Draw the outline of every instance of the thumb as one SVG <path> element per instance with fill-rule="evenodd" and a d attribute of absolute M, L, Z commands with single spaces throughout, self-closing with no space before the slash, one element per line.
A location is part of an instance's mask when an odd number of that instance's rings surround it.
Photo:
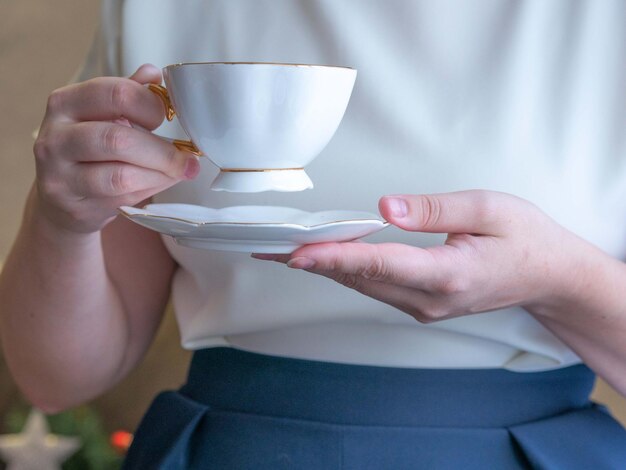
<path fill-rule="evenodd" d="M 438 233 L 465 233 L 487 235 L 503 235 L 506 220 L 515 210 L 513 202 L 514 197 L 506 194 L 492 191 L 474 190 L 457 192 L 427 195 L 395 195 L 382 197 L 379 202 L 379 209 L 382 216 L 391 223 L 405 230 Z"/>
<path fill-rule="evenodd" d="M 162 76 L 161 71 L 159 68 L 152 64 L 147 63 L 140 66 L 129 78 L 141 84 L 146 84 L 151 83 L 160 84 L 162 80 Z"/>

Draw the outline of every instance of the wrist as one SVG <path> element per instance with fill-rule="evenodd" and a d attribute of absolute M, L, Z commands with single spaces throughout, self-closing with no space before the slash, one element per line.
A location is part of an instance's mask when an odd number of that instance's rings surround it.
<path fill-rule="evenodd" d="M 52 217 L 53 209 L 43 201 L 38 192 L 36 182 L 32 187 L 27 200 L 24 215 L 23 227 L 32 235 L 58 247 L 66 245 L 77 246 L 90 243 L 99 238 L 99 232 L 82 232 L 76 231 L 60 223 Z"/>
<path fill-rule="evenodd" d="M 544 284 L 545 295 L 536 301 L 524 306 L 528 311 L 535 315 L 550 318 L 558 321 L 565 315 L 569 315 L 573 310 L 593 309 L 605 294 L 606 289 L 610 283 L 608 281 L 618 262 L 592 244 L 574 236 L 574 243 L 563 244 L 559 250 L 562 254 L 552 261 L 553 266 Z"/>

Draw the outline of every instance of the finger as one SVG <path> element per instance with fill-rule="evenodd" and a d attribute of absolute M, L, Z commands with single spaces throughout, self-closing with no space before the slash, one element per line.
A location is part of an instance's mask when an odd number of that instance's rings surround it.
<path fill-rule="evenodd" d="M 108 198 L 108 206 L 115 208 L 116 213 L 119 214 L 118 208 L 122 206 L 135 206 L 142 207 L 150 202 L 150 199 L 156 194 L 170 187 L 173 184 L 169 183 L 168 184 L 142 190 L 132 193 L 119 196 L 115 196 L 111 198 Z"/>
<path fill-rule="evenodd" d="M 274 261 L 279 262 L 284 264 L 288 263 L 292 255 L 290 254 L 282 254 L 260 253 L 251 253 L 251 257 L 256 259 L 270 261 Z M 366 243 L 361 240 L 355 240 L 350 243 Z"/>
<path fill-rule="evenodd" d="M 160 172 L 124 163 L 106 162 L 104 163 L 81 163 L 69 185 L 73 193 L 82 198 L 93 198 L 114 197 L 174 184 L 178 181 Z"/>
<path fill-rule="evenodd" d="M 287 264 L 291 268 L 330 272 L 339 275 L 353 275 L 362 277 L 370 280 L 407 287 L 429 289 L 442 283 L 445 279 L 450 278 L 454 264 L 448 262 L 445 258 L 437 261 L 430 251 L 407 245 L 390 243 L 380 244 L 356 243 L 324 243 L 305 246 L 292 253 Z"/>
<path fill-rule="evenodd" d="M 280 254 L 260 253 L 251 253 L 251 257 L 259 260 L 272 261 L 276 261 L 285 264 L 289 261 L 291 255 L 287 254 Z"/>
<path fill-rule="evenodd" d="M 130 164 L 153 170 L 159 171 L 172 178 L 181 179 L 190 179 L 195 177 L 200 169 L 198 158 L 187 152 L 180 151 L 176 147 L 160 138 L 149 133 L 118 124 L 105 122 L 84 122 L 68 126 L 60 137 L 60 152 L 68 158 L 77 162 L 94 162 L 116 161 Z"/>
<path fill-rule="evenodd" d="M 164 190 L 168 187 L 161 186 L 118 196 L 97 198 L 87 199 L 79 204 L 80 208 L 75 211 L 74 215 L 83 220 L 100 220 L 104 225 L 119 215 L 118 207 L 125 206 L 132 206 L 144 204 L 154 195 Z"/>
<path fill-rule="evenodd" d="M 427 195 L 407 195 L 385 196 L 379 201 L 379 209 L 382 216 L 391 223 L 405 230 L 440 233 L 465 233 L 487 235 L 501 235 L 506 232 L 507 227 L 515 213 L 520 211 L 519 199 L 513 196 L 493 191 L 472 190 L 459 192 Z"/>
<path fill-rule="evenodd" d="M 389 284 L 364 278 L 361 276 L 349 274 L 341 274 L 334 271 L 329 272 L 312 269 L 306 271 L 326 277 L 346 287 L 372 298 L 387 304 L 412 316 L 421 322 L 427 323 L 444 317 L 449 313 L 440 307 L 441 301 L 437 302 L 434 298 L 421 290 L 403 286 Z"/>
<path fill-rule="evenodd" d="M 152 64 L 147 63 L 140 66 L 129 78 L 130 79 L 137 82 L 141 84 L 147 84 L 149 83 L 160 84 L 162 80 L 162 76 L 161 72 L 159 68 Z"/>
<path fill-rule="evenodd" d="M 165 117 L 165 109 L 160 99 L 146 87 L 134 80 L 126 78 L 108 77 L 100 77 L 62 88 L 52 93 L 48 102 L 47 114 L 57 118 L 72 121 L 112 121 L 124 119 L 137 124 L 146 129 L 152 130 L 159 126 Z"/>
<path fill-rule="evenodd" d="M 353 289 L 372 298 L 380 301 L 408 314 L 417 320 L 423 323 L 429 323 L 462 314 L 460 312 L 456 313 L 446 308 L 441 300 L 436 299 L 424 292 L 418 290 L 405 287 L 386 284 L 357 277 L 352 279 L 345 277 L 333 280 L 345 286 Z"/>

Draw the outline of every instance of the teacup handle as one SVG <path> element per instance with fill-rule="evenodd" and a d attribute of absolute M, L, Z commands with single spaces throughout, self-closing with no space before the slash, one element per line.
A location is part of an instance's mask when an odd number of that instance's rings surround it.
<path fill-rule="evenodd" d="M 160 98 L 165 107 L 167 120 L 171 122 L 176 114 L 167 90 L 164 86 L 152 83 L 150 83 L 147 88 Z M 171 139 L 159 136 L 162 138 L 170 142 L 180 150 L 189 152 L 197 156 L 203 156 L 203 154 L 194 143 L 190 140 Z"/>

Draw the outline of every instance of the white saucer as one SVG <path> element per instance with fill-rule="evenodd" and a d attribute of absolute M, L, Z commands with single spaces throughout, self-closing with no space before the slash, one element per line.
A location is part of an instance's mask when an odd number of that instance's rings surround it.
<path fill-rule="evenodd" d="M 172 236 L 178 244 L 189 247 L 224 251 L 266 253 L 290 253 L 302 245 L 315 243 L 348 241 L 357 239 L 381 230 L 390 225 L 375 214 L 365 212 L 336 210 L 311 213 L 292 208 L 271 206 L 238 206 L 219 209 L 214 209 L 196 205 L 182 204 L 151 204 L 142 209 L 125 206 L 119 209 L 121 213 L 131 220 L 143 226 L 160 233 Z"/>

